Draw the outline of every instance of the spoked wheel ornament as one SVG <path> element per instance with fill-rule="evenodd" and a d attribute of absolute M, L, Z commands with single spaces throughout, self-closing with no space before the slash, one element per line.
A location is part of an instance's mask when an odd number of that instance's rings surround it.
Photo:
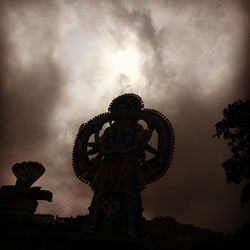
<path fill-rule="evenodd" d="M 118 117 L 120 113 L 116 113 L 116 107 L 122 103 L 130 107 L 136 115 L 138 122 L 143 121 L 144 126 L 143 137 L 140 147 L 146 156 L 149 153 L 154 156 L 149 159 L 140 160 L 140 164 L 139 165 L 146 179 L 146 184 L 152 183 L 161 178 L 165 174 L 169 167 L 173 156 L 175 139 L 174 138 L 174 130 L 169 120 L 161 113 L 153 109 L 145 109 L 141 98 L 137 95 L 133 94 L 124 94 L 117 97 L 111 102 L 107 113 L 103 113 L 97 116 L 80 126 L 78 134 L 77 134 L 73 150 L 73 168 L 76 175 L 80 180 L 86 183 L 90 183 L 94 175 L 95 171 L 100 165 L 96 164 L 104 157 L 100 149 L 100 132 L 105 126 L 110 125 L 114 122 L 114 117 Z M 157 134 L 157 145 L 155 149 L 151 144 L 151 139 Z M 94 138 L 94 142 L 89 139 Z"/>

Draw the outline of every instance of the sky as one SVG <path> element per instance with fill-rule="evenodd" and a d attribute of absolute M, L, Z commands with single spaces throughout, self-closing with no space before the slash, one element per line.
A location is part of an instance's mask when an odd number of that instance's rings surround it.
<path fill-rule="evenodd" d="M 175 130 L 176 142 L 174 158 L 166 175 L 157 182 L 148 186 L 142 194 L 144 215 L 149 219 L 159 216 L 170 216 L 176 218 L 179 222 L 219 231 L 229 232 L 243 225 L 249 218 L 249 205 L 242 209 L 239 201 L 241 185 L 227 184 L 222 166 L 223 161 L 231 155 L 225 141 L 214 138 L 215 130 L 214 124 L 222 118 L 222 112 L 226 105 L 238 99 L 249 97 L 250 34 L 249 21 L 250 8 L 248 1 L 218 0 L 153 0 L 126 1 L 50 0 L 37 1 L 25 0 L 2 0 L 0 4 L 0 162 L 0 185 L 15 184 L 15 178 L 10 168 L 17 162 L 38 161 L 45 166 L 46 172 L 35 184 L 54 193 L 52 203 L 40 202 L 38 212 L 64 216 L 87 214 L 93 193 L 87 185 L 79 181 L 74 174 L 72 166 L 72 152 L 74 141 L 80 125 L 98 114 L 106 112 L 112 99 L 123 93 L 132 92 L 141 96 L 146 108 L 156 109 L 165 114 L 171 122 Z"/>

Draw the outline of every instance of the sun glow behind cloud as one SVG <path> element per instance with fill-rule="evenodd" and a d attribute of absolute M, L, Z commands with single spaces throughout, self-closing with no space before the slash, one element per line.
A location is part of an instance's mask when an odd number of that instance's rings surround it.
<path fill-rule="evenodd" d="M 137 51 L 133 48 L 127 48 L 123 50 L 116 51 L 109 56 L 107 62 L 109 66 L 110 64 L 111 71 L 113 75 L 124 74 L 134 81 L 138 79 L 139 77 L 139 69 L 140 65 L 139 64 L 140 58 Z"/>
<path fill-rule="evenodd" d="M 204 8 L 196 14 L 196 7 L 189 8 L 182 12 L 172 6 L 162 11 L 161 5 L 150 3 L 151 12 L 145 11 L 147 7 L 139 11 L 132 9 L 125 14 L 118 14 L 114 15 L 115 5 L 93 5 L 87 1 L 76 1 L 77 5 L 71 4 L 71 0 L 66 3 L 61 4 L 57 14 L 52 10 L 43 14 L 40 9 L 32 9 L 26 8 L 22 10 L 9 9 L 7 13 L 8 22 L 12 29 L 9 36 L 9 40 L 12 44 L 15 59 L 10 62 L 14 69 L 24 72 L 28 72 L 31 66 L 43 64 L 49 57 L 64 73 L 65 83 L 62 88 L 63 93 L 51 122 L 60 131 L 69 133 L 73 129 L 68 126 L 73 121 L 80 123 L 78 119 L 88 119 L 94 114 L 104 111 L 113 97 L 124 92 L 135 92 L 141 95 L 147 103 L 147 98 L 154 102 L 164 97 L 166 102 L 173 102 L 181 92 L 191 88 L 199 89 L 199 95 L 211 96 L 224 85 L 227 89 L 236 73 L 233 69 L 237 66 L 237 55 L 241 52 L 235 44 L 236 39 L 239 43 L 244 33 L 243 19 L 240 15 L 239 9 L 230 5 L 223 6 L 227 11 L 223 18 L 223 23 L 217 22 L 215 24 L 213 17 L 205 18 L 213 14 L 214 18 L 221 19 L 219 11 L 214 12 L 212 8 Z M 121 11 L 118 4 L 117 11 Z M 232 22 L 235 28 L 231 28 Z M 228 31 L 223 33 L 224 28 Z M 196 15 L 196 19 L 191 17 Z M 25 86 L 25 82 L 21 83 Z"/>
<path fill-rule="evenodd" d="M 165 97 L 170 99 L 179 92 L 179 87 L 187 88 L 190 81 L 196 82 L 201 95 L 211 95 L 234 77 L 234 72 L 227 69 L 236 67 L 237 62 L 236 55 L 241 53 L 234 44 L 235 39 L 241 37 L 244 32 L 243 21 L 239 14 L 239 9 L 226 4 L 227 14 L 223 17 L 224 25 L 215 25 L 212 18 L 207 22 L 202 19 L 211 14 L 212 9 L 204 8 L 198 15 L 191 7 L 182 13 L 171 6 L 162 12 L 160 5 L 149 3 L 151 12 L 135 11 L 131 9 L 127 19 L 122 15 L 113 15 L 112 10 L 113 6 L 109 5 L 98 11 L 96 5 L 92 5 L 87 1 L 77 1 L 73 5 L 69 0 L 60 6 L 60 10 L 55 17 L 53 11 L 49 12 L 45 19 L 38 9 L 34 11 L 28 8 L 23 12 L 21 21 L 19 12 L 11 9 L 8 15 L 12 30 L 10 40 L 15 48 L 17 63 L 26 71 L 33 63 L 38 63 L 49 56 L 64 70 L 67 83 L 64 87 L 64 96 L 60 102 L 68 107 L 68 112 L 58 106 L 57 115 L 69 120 L 78 113 L 86 105 L 90 107 L 93 102 L 99 103 L 105 94 L 107 103 L 113 96 L 127 91 L 136 92 L 144 96 L 151 96 L 151 92 L 155 92 L 154 86 L 160 86 L 168 92 L 160 91 L 159 95 L 164 92 Z M 197 14 L 197 23 L 189 16 Z M 226 27 L 230 32 L 221 34 Z M 232 21 L 236 29 L 230 30 Z M 134 13 L 134 23 L 129 20 Z M 215 17 L 219 19 L 219 13 L 214 13 Z M 98 12 L 99 17 L 95 18 Z"/>

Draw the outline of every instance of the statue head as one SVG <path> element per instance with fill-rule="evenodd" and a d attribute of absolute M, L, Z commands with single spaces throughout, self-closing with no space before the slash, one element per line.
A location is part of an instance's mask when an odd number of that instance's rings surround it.
<path fill-rule="evenodd" d="M 121 120 L 125 119 L 132 120 L 138 120 L 139 114 L 143 108 L 144 106 L 142 99 L 137 95 L 128 93 L 119 96 L 114 99 L 111 103 L 108 110 L 111 114 L 112 119 L 115 120 Z"/>

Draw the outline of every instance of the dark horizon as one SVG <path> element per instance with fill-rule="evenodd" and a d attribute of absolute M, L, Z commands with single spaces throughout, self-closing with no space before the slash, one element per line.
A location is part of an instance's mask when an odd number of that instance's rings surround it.
<path fill-rule="evenodd" d="M 236 1 L 171 1 L 138 1 L 134 2 L 103 0 L 99 4 L 88 1 L 16 1 L 12 0 L 0 2 L 0 56 L 0 110 L 1 166 L 0 185 L 14 184 L 15 178 L 10 169 L 16 162 L 31 161 L 41 162 L 47 170 L 37 185 L 54 192 L 53 203 L 40 202 L 38 212 L 66 216 L 81 214 L 86 214 L 93 194 L 89 187 L 78 180 L 73 172 L 71 158 L 74 141 L 80 125 L 98 114 L 107 112 L 109 103 L 117 96 L 126 92 L 133 92 L 141 96 L 146 108 L 157 109 L 168 117 L 174 127 L 176 139 L 176 147 L 173 161 L 166 175 L 157 182 L 147 187 L 142 194 L 145 217 L 167 216 L 174 217 L 180 222 L 214 230 L 228 232 L 240 227 L 249 219 L 249 204 L 244 208 L 240 208 L 240 199 L 241 185 L 227 184 L 222 166 L 223 161 L 231 155 L 225 141 L 211 137 L 215 134 L 215 123 L 222 119 L 222 111 L 229 103 L 249 97 L 250 39 L 249 19 L 250 7 L 247 0 Z"/>

